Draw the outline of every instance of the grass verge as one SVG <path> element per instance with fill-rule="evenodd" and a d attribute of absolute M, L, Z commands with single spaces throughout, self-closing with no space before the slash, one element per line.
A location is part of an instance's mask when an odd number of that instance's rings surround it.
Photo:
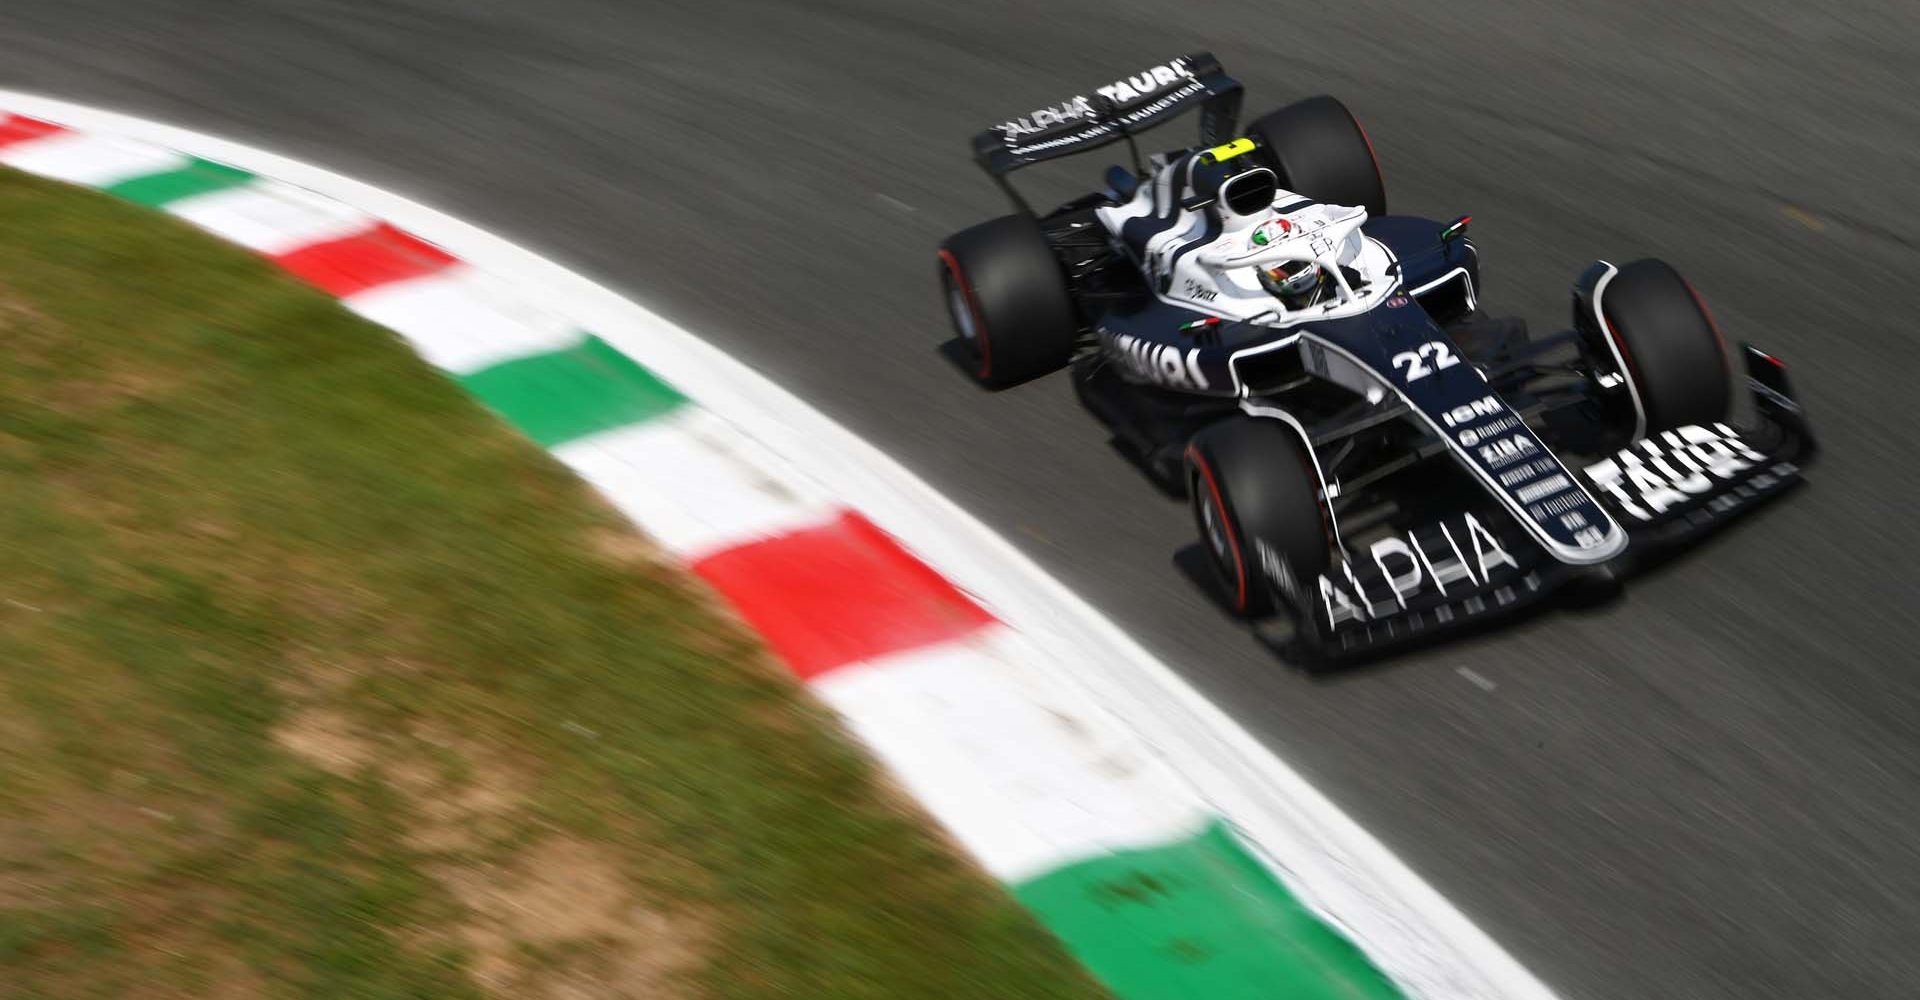
<path fill-rule="evenodd" d="M 258 260 L 163 217 L 102 196 L 0 170 L 0 983 L 6 996 L 917 998 L 1097 997 L 1100 992 L 1004 892 L 953 852 L 746 635 L 553 461 L 490 417 L 392 338 Z"/>

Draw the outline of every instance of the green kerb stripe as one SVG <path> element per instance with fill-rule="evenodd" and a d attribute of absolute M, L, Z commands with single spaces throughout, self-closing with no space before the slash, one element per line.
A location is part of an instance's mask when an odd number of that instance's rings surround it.
<path fill-rule="evenodd" d="M 1292 897 L 1221 823 L 1198 835 L 1172 845 L 1120 853 L 1080 862 L 1013 887 L 1015 894 L 1122 1000 L 1401 1000 L 1402 994 L 1353 945 Z"/>
<path fill-rule="evenodd" d="M 104 188 L 108 192 L 141 204 L 157 207 L 193 196 L 240 186 L 253 181 L 256 175 L 239 169 L 194 157 L 186 166 L 174 170 L 132 178 Z"/>
<path fill-rule="evenodd" d="M 589 336 L 575 348 L 508 361 L 460 378 L 461 383 L 471 392 L 541 445 L 553 447 L 597 432 L 652 419 L 686 403 L 685 397 L 653 374 L 596 337 Z"/>

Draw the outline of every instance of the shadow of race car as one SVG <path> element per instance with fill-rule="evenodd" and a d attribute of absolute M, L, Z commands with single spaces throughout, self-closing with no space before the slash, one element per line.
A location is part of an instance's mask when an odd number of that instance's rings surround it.
<path fill-rule="evenodd" d="M 953 234 L 939 248 L 939 272 L 962 357 L 978 381 L 998 389 L 1068 367 L 1081 399 L 1155 480 L 1189 499 L 1202 550 L 1217 572 L 1225 604 L 1295 655 L 1336 657 L 1438 634 L 1531 604 L 1579 577 L 1618 577 L 1794 485 L 1816 445 L 1779 360 L 1746 344 L 1734 355 L 1691 285 L 1663 261 L 1595 262 L 1573 284 L 1571 328 L 1535 338 L 1519 320 L 1491 316 L 1480 306 L 1480 266 L 1467 215 L 1446 222 L 1388 213 L 1380 167 L 1364 130 L 1338 100 L 1318 95 L 1236 126 L 1243 90 L 1209 54 L 1198 52 L 987 129 L 973 139 L 974 158 L 1011 199 L 1017 211 Z M 1133 165 L 1108 168 L 1103 189 L 1039 215 L 1009 181 L 1018 168 L 1125 142 Z M 1140 158 L 1139 133 L 1193 109 L 1200 112 L 1200 144 Z M 1734 422 L 1736 363 L 1753 404 L 1748 419 Z"/>

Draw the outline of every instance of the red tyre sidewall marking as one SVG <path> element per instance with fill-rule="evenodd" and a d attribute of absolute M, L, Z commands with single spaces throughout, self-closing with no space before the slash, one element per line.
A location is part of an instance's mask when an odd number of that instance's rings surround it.
<path fill-rule="evenodd" d="M 1349 117 L 1369 151 L 1369 155 L 1374 167 L 1377 181 L 1384 192 L 1384 180 L 1383 175 L 1376 152 L 1370 138 L 1363 125 L 1349 113 Z"/>
<path fill-rule="evenodd" d="M 976 374 L 984 379 L 991 377 L 991 358 L 990 343 L 983 318 L 977 304 L 974 293 L 954 255 L 945 248 L 938 250 L 938 255 L 948 269 L 951 278 L 960 290 L 973 319 L 974 335 L 973 340 L 981 358 Z"/>
<path fill-rule="evenodd" d="M 1625 373 L 1628 377 L 1634 380 L 1637 386 L 1645 383 L 1640 380 L 1635 362 L 1626 342 L 1618 334 L 1606 313 L 1604 307 L 1600 310 L 1604 331 L 1617 349 L 1627 369 Z"/>
<path fill-rule="evenodd" d="M 1322 522 L 1323 534 L 1323 543 L 1327 546 L 1330 557 L 1334 548 L 1332 544 L 1334 537 L 1331 512 L 1326 497 L 1326 483 L 1321 477 L 1310 455 L 1303 452 L 1298 455 L 1308 481 L 1320 483 L 1320 488 L 1317 492 L 1316 505 Z"/>
<path fill-rule="evenodd" d="M 1186 453 L 1188 459 L 1200 473 L 1206 483 L 1215 508 L 1219 513 L 1230 551 L 1233 555 L 1236 580 L 1236 593 L 1235 610 L 1244 612 L 1248 604 L 1248 585 L 1245 559 L 1239 547 L 1231 514 L 1226 507 L 1210 465 L 1197 449 L 1190 446 Z"/>
<path fill-rule="evenodd" d="M 1724 337 L 1719 329 L 1716 321 L 1701 297 L 1694 288 L 1685 278 L 1680 278 L 1683 286 L 1692 298 L 1701 315 L 1705 318 L 1712 333 L 1723 363 L 1723 369 L 1730 369 L 1730 360 Z"/>

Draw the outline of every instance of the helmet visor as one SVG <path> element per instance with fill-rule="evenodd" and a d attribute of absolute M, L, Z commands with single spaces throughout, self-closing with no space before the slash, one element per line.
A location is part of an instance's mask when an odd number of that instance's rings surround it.
<path fill-rule="evenodd" d="M 1299 297 L 1313 290 L 1318 283 L 1319 269 L 1315 263 L 1307 261 L 1285 261 L 1270 267 L 1259 268 L 1261 283 L 1270 293 L 1290 299 Z"/>

